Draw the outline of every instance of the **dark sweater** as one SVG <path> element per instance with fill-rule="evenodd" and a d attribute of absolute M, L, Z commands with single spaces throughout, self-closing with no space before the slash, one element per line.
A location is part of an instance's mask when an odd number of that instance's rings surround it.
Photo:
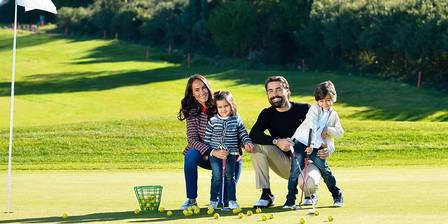
<path fill-rule="evenodd" d="M 291 102 L 292 108 L 285 112 L 279 112 L 272 106 L 268 108 L 263 109 L 258 118 L 256 122 L 252 128 L 250 132 L 250 137 L 254 143 L 258 144 L 267 145 L 272 145 L 272 140 L 275 138 L 287 138 L 292 136 L 296 130 L 298 128 L 305 118 L 309 108 L 309 104 L 302 104 Z M 264 134 L 265 130 L 269 131 L 270 135 Z"/>

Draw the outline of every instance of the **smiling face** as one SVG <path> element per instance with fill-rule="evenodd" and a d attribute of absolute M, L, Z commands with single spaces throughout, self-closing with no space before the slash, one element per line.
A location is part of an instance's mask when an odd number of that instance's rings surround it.
<path fill-rule="evenodd" d="M 334 101 L 330 95 L 327 95 L 326 97 L 317 101 L 319 106 L 324 109 L 327 110 L 331 108 L 333 104 Z"/>
<path fill-rule="evenodd" d="M 275 82 L 269 82 L 266 87 L 267 91 L 267 96 L 270 103 L 273 107 L 278 108 L 284 107 L 287 103 L 289 98 L 289 90 L 286 88 L 282 86 L 281 82 L 277 81 L 273 81 Z"/>
<path fill-rule="evenodd" d="M 227 117 L 231 115 L 232 113 L 232 106 L 225 100 L 217 100 L 216 103 L 217 108 L 218 112 L 218 114 L 222 117 Z"/>
<path fill-rule="evenodd" d="M 192 93 L 194 97 L 201 105 L 205 107 L 207 101 L 208 101 L 210 93 L 209 92 L 207 87 L 201 80 L 197 79 L 192 82 Z"/>

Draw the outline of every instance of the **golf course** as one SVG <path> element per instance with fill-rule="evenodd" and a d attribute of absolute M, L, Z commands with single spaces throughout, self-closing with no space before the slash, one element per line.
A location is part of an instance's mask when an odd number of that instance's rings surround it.
<path fill-rule="evenodd" d="M 3 213 L 7 208 L 7 182 L 10 92 L 12 53 L 12 30 L 0 28 L 0 209 L 0 223 L 276 223 L 299 223 L 302 217 L 306 223 L 329 223 L 328 216 L 333 217 L 332 223 L 445 223 L 448 218 L 448 147 L 446 142 L 448 126 L 448 94 L 428 87 L 416 89 L 415 85 L 396 81 L 376 79 L 366 75 L 327 71 L 313 71 L 257 69 L 243 69 L 239 64 L 221 63 L 216 59 L 194 58 L 190 69 L 185 63 L 186 57 L 179 53 L 168 54 L 164 49 L 150 48 L 148 57 L 148 47 L 123 41 L 86 38 L 54 34 L 19 31 L 17 39 L 17 52 L 12 170 L 11 213 Z M 331 196 L 323 182 L 318 192 L 318 216 L 307 215 L 308 206 L 294 211 L 282 209 L 287 191 L 287 181 L 271 173 L 272 191 L 276 198 L 274 207 L 241 219 L 230 212 L 215 211 L 222 217 L 216 219 L 206 213 L 209 197 L 211 172 L 199 169 L 198 205 L 201 209 L 200 214 L 185 217 L 179 208 L 185 199 L 185 188 L 182 150 L 186 147 L 185 123 L 176 120 L 188 76 L 197 73 L 204 74 L 215 90 L 230 90 L 235 98 L 239 113 L 249 131 L 261 110 L 269 106 L 264 87 L 264 80 L 270 75 L 277 74 L 285 76 L 291 85 L 291 100 L 295 102 L 315 103 L 313 92 L 316 84 L 331 79 L 338 90 L 338 100 L 335 106 L 345 130 L 344 138 L 336 140 L 337 150 L 328 161 L 344 192 L 345 204 L 344 208 L 333 208 Z M 260 193 L 255 187 L 255 176 L 249 156 L 245 154 L 243 158 L 243 172 L 237 187 L 237 198 L 244 214 L 252 208 Z M 173 212 L 172 216 L 158 212 L 144 213 L 134 212 L 139 208 L 133 186 L 162 185 L 163 191 L 160 206 Z M 263 215 L 273 214 L 273 219 L 263 220 Z"/>

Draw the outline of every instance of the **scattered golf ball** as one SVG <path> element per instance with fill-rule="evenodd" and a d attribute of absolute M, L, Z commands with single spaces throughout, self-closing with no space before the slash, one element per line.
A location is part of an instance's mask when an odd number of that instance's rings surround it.
<path fill-rule="evenodd" d="M 69 218 L 68 217 L 67 213 L 63 213 L 62 218 L 67 219 L 65 218 Z"/>
<path fill-rule="evenodd" d="M 305 219 L 304 218 L 300 218 L 299 223 L 301 224 L 305 224 Z"/>
<path fill-rule="evenodd" d="M 328 216 L 328 221 L 331 222 L 334 220 L 332 216 Z"/>
<path fill-rule="evenodd" d="M 194 210 L 193 206 L 191 206 L 186 209 L 189 211 L 193 211 Z"/>
<path fill-rule="evenodd" d="M 140 212 L 140 210 L 139 209 L 135 209 L 134 212 L 135 214 L 139 214 Z"/>
<path fill-rule="evenodd" d="M 238 216 L 239 219 L 242 219 L 244 217 L 243 213 L 239 213 Z"/>
<path fill-rule="evenodd" d="M 214 213 L 214 209 L 213 208 L 209 208 L 207 211 L 207 213 L 208 215 L 212 215 Z"/>
<path fill-rule="evenodd" d="M 192 211 L 187 211 L 189 217 L 190 216 L 194 214 L 194 212 Z"/>
<path fill-rule="evenodd" d="M 315 216 L 319 216 L 320 212 L 316 210 L 314 213 Z"/>
<path fill-rule="evenodd" d="M 194 209 L 193 212 L 195 214 L 200 214 L 200 208 L 198 207 Z"/>
<path fill-rule="evenodd" d="M 268 216 L 269 219 L 273 219 L 274 217 L 274 216 L 271 212 Z"/>
<path fill-rule="evenodd" d="M 250 210 L 248 210 L 246 214 L 248 216 L 250 216 L 254 213 Z"/>
<path fill-rule="evenodd" d="M 239 212 L 239 210 L 237 209 L 233 209 L 232 212 L 234 214 L 238 214 Z"/>
<path fill-rule="evenodd" d="M 171 211 L 167 211 L 166 215 L 167 213 L 167 216 L 172 216 L 173 214 L 173 212 Z"/>
<path fill-rule="evenodd" d="M 262 221 L 266 221 L 267 220 L 267 216 L 266 215 L 262 215 Z"/>
<path fill-rule="evenodd" d="M 183 210 L 183 212 L 184 216 L 188 216 L 188 212 L 189 214 L 188 210 Z"/>
<path fill-rule="evenodd" d="M 215 213 L 213 217 L 215 218 L 213 219 L 219 219 L 220 215 L 217 213 Z"/>
<path fill-rule="evenodd" d="M 261 208 L 257 208 L 256 211 L 257 215 L 258 214 L 262 212 L 262 209 Z"/>
<path fill-rule="evenodd" d="M 159 212 L 163 213 L 164 211 L 165 213 L 165 208 L 164 207 L 160 207 L 159 210 Z"/>

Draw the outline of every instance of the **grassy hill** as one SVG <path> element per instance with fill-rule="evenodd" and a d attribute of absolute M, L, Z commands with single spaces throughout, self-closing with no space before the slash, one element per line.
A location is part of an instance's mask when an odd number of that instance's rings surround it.
<path fill-rule="evenodd" d="M 185 123 L 175 120 L 188 75 L 201 72 L 210 80 L 214 90 L 225 89 L 232 91 L 238 104 L 240 113 L 246 125 L 250 129 L 262 108 L 268 106 L 263 85 L 265 78 L 271 74 L 283 74 L 290 82 L 294 101 L 313 103 L 313 88 L 319 82 L 331 79 L 338 89 L 338 101 L 335 106 L 341 117 L 346 134 L 337 144 L 337 152 L 331 159 L 331 164 L 338 166 L 401 165 L 410 164 L 448 164 L 448 148 L 442 140 L 448 127 L 448 113 L 448 96 L 444 93 L 426 89 L 420 89 L 400 83 L 327 72 L 312 72 L 257 70 L 240 70 L 234 68 L 195 64 L 190 70 L 181 64 L 164 61 L 166 54 L 156 49 L 151 49 L 151 60 L 145 60 L 146 47 L 110 40 L 75 39 L 22 32 L 17 41 L 16 93 L 14 163 L 15 169 L 75 169 L 180 168 L 182 159 L 181 151 L 185 145 Z M 7 157 L 10 78 L 12 50 L 12 31 L 0 29 L 0 140 L 0 169 L 6 169 Z M 250 164 L 246 155 L 246 167 Z"/>

